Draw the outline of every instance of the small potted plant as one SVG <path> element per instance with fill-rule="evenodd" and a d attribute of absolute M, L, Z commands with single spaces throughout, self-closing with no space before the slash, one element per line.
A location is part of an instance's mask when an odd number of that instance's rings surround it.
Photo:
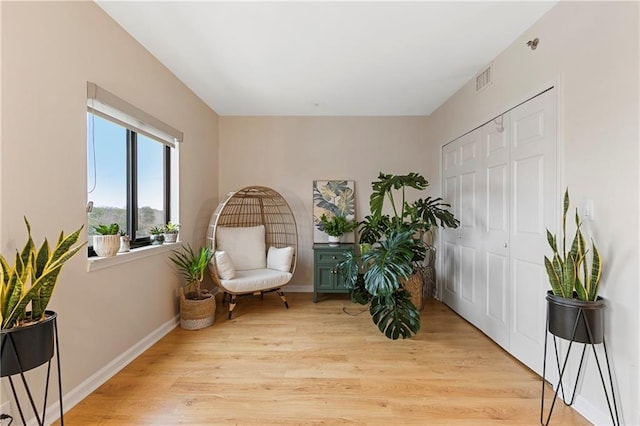
<path fill-rule="evenodd" d="M 164 243 L 173 243 L 177 242 L 177 240 L 180 228 L 180 224 L 173 223 L 169 221 L 164 227 L 163 231 L 164 237 Z"/>
<path fill-rule="evenodd" d="M 152 245 L 161 245 L 163 244 L 165 240 L 164 231 L 164 226 L 155 226 L 150 229 L 150 240 Z"/>
<path fill-rule="evenodd" d="M 215 310 L 216 306 L 215 297 L 206 289 L 201 289 L 201 284 L 204 278 L 204 273 L 213 257 L 214 253 L 209 247 L 202 247 L 196 252 L 192 249 L 190 245 L 182 246 L 181 250 L 173 250 L 174 255 L 169 258 L 177 268 L 180 277 L 184 279 L 184 289 L 180 287 L 180 308 L 181 314 L 180 325 L 182 329 L 193 330 L 204 328 L 213 324 L 215 317 Z"/>
<path fill-rule="evenodd" d="M 336 215 L 329 217 L 325 214 L 322 214 L 317 228 L 324 232 L 328 235 L 329 246 L 337 246 L 340 242 L 343 235 L 356 229 L 358 225 L 354 220 L 349 220 L 345 217 Z"/>
<path fill-rule="evenodd" d="M 93 248 L 97 255 L 101 257 L 111 257 L 116 255 L 120 249 L 121 239 L 119 233 L 120 229 L 118 223 L 113 223 L 110 225 L 99 224 L 98 226 L 94 226 L 94 230 L 98 234 L 93 236 Z"/>

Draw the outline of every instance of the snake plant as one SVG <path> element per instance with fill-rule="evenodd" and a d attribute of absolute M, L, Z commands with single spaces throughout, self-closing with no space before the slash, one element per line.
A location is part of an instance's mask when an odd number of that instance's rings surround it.
<path fill-rule="evenodd" d="M 566 244 L 567 240 L 566 223 L 570 203 L 568 188 L 564 193 L 562 224 L 562 252 L 560 253 L 556 236 L 547 229 L 547 240 L 553 252 L 552 260 L 545 256 L 544 261 L 550 284 L 554 295 L 567 298 L 573 298 L 575 294 L 580 301 L 596 301 L 602 271 L 602 266 L 600 254 L 592 238 L 591 240 L 592 254 L 590 267 L 587 257 L 588 251 L 581 229 L 581 222 L 577 210 L 575 214 L 576 231 L 568 253 Z"/>
<path fill-rule="evenodd" d="M 31 314 L 28 321 L 39 321 L 44 317 L 45 311 L 54 290 L 60 272 L 65 263 L 75 255 L 87 242 L 75 246 L 83 227 L 66 236 L 61 232 L 56 245 L 51 249 L 46 238 L 40 248 L 36 249 L 31 233 L 31 229 L 28 220 L 24 218 L 29 238 L 21 252 L 16 252 L 15 263 L 12 267 L 4 256 L 0 255 L 0 265 L 2 284 L 0 292 L 1 329 L 9 329 L 20 325 L 20 321 L 26 320 L 26 309 L 31 303 Z"/>

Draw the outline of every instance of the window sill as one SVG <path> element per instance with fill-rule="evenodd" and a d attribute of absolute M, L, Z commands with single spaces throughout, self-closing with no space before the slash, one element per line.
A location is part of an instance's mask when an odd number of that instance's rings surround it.
<path fill-rule="evenodd" d="M 113 257 L 92 257 L 87 259 L 87 272 L 90 272 L 118 265 L 168 252 L 178 247 L 182 242 L 177 242 L 175 243 L 167 243 L 160 245 L 153 245 L 132 249 L 130 252 L 120 253 Z"/>

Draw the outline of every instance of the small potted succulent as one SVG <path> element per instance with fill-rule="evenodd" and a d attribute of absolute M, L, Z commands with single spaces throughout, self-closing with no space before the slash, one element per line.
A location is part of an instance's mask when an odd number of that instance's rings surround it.
<path fill-rule="evenodd" d="M 317 228 L 324 232 L 328 235 L 329 246 L 337 246 L 340 242 L 343 235 L 356 229 L 358 225 L 356 221 L 348 219 L 342 216 L 337 216 L 337 215 L 329 217 L 325 214 L 322 214 Z"/>
<path fill-rule="evenodd" d="M 169 222 L 163 227 L 164 241 L 166 243 L 173 243 L 177 242 L 179 232 L 180 228 L 180 224 Z"/>
<path fill-rule="evenodd" d="M 165 240 L 164 231 L 164 226 L 155 226 L 150 229 L 150 240 L 152 245 L 161 245 L 163 244 Z"/>
<path fill-rule="evenodd" d="M 120 229 L 118 223 L 113 223 L 109 225 L 100 224 L 94 227 L 96 234 L 93 238 L 93 248 L 97 255 L 101 257 L 112 257 L 116 255 L 120 249 L 121 241 L 119 233 Z"/>

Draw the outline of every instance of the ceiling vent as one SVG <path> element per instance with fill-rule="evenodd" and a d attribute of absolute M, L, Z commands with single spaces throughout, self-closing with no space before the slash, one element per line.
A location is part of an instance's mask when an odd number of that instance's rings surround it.
<path fill-rule="evenodd" d="M 476 93 L 479 92 L 491 84 L 493 76 L 492 71 L 492 64 L 488 66 L 476 76 Z"/>

